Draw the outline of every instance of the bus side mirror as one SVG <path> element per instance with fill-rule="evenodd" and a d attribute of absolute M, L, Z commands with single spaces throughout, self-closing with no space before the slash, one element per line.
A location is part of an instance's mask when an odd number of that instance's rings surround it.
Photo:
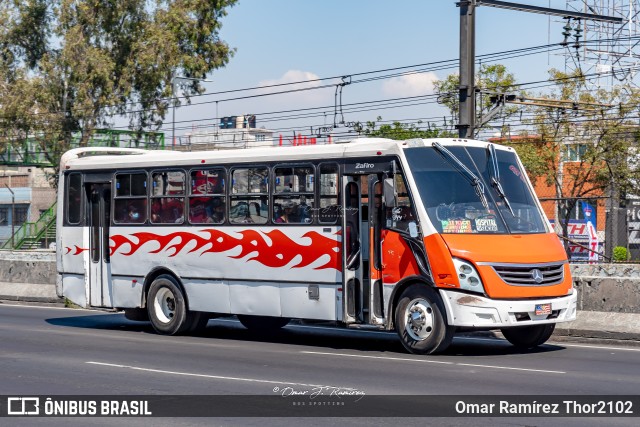
<path fill-rule="evenodd" d="M 395 180 L 392 178 L 385 178 L 384 181 L 384 199 L 386 207 L 397 207 L 397 193 L 395 185 Z"/>

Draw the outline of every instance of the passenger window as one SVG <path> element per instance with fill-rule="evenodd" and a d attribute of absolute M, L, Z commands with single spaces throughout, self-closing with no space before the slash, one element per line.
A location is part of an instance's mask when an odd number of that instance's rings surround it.
<path fill-rule="evenodd" d="M 224 223 L 226 214 L 225 183 L 226 173 L 224 169 L 213 169 L 211 170 L 197 170 L 191 172 L 191 190 L 189 200 L 189 222 L 193 224 L 220 224 Z"/>
<path fill-rule="evenodd" d="M 338 192 L 338 166 L 334 164 L 320 164 L 320 204 L 318 212 L 318 219 L 320 223 L 327 224 L 333 224 L 337 223 L 339 215 Z"/>
<path fill-rule="evenodd" d="M 410 222 L 416 222 L 416 217 L 412 205 L 406 183 L 402 174 L 399 173 L 395 175 L 395 181 L 398 199 L 398 203 L 396 207 L 387 207 L 387 228 L 393 228 L 408 232 Z"/>
<path fill-rule="evenodd" d="M 180 224 L 184 222 L 184 202 L 185 188 L 185 173 L 181 171 L 152 172 L 151 217 L 151 223 L 158 224 Z"/>
<path fill-rule="evenodd" d="M 306 166 L 294 166 L 278 167 L 274 168 L 274 177 L 273 222 L 279 224 L 309 224 L 313 222 L 314 196 L 314 169 L 312 165 Z"/>
<path fill-rule="evenodd" d="M 229 212 L 229 221 L 233 224 L 267 224 L 269 212 L 268 195 L 268 184 L 269 170 L 265 167 L 252 167 L 250 168 L 240 168 L 232 170 L 231 175 L 231 190 Z"/>
<path fill-rule="evenodd" d="M 67 176 L 67 192 L 66 196 L 67 218 L 69 224 L 79 224 L 82 219 L 82 175 L 78 173 L 72 173 Z"/>
<path fill-rule="evenodd" d="M 147 216 L 147 175 L 144 171 L 134 173 L 120 173 L 116 175 L 115 182 L 114 211 L 114 223 L 119 224 L 141 224 L 146 222 Z"/>

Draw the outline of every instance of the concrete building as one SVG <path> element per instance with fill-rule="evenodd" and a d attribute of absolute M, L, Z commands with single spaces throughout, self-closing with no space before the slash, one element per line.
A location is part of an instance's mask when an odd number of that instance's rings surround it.
<path fill-rule="evenodd" d="M 0 169 L 0 245 L 11 238 L 12 230 L 16 230 L 26 222 L 33 222 L 37 221 L 42 212 L 46 211 L 54 203 L 56 196 L 56 190 L 52 188 L 48 179 L 48 174 L 54 170 L 34 167 L 5 166 Z"/>

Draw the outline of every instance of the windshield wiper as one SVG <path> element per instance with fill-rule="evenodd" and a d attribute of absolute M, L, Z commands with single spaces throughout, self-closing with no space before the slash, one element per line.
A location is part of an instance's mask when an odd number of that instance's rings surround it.
<path fill-rule="evenodd" d="M 461 173 L 470 183 L 475 189 L 475 191 L 486 210 L 489 210 L 489 207 L 484 188 L 484 185 L 480 179 L 449 150 L 437 142 L 433 142 L 433 147 L 447 160 L 454 166 L 456 166 Z"/>
<path fill-rule="evenodd" d="M 487 148 L 489 160 L 489 169 L 491 180 L 491 184 L 495 189 L 498 194 L 502 199 L 510 212 L 514 217 L 516 216 L 509 202 L 501 184 L 500 179 L 497 157 L 495 150 L 494 144 L 488 144 Z"/>

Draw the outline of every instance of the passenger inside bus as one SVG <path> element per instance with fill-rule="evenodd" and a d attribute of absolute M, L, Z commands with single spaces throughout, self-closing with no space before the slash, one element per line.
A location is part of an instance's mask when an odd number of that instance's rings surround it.
<path fill-rule="evenodd" d="M 289 200 L 285 200 L 281 205 L 281 210 L 278 217 L 273 221 L 276 223 L 292 223 L 298 221 L 294 217 L 294 210 L 296 207 L 293 201 Z M 275 214 L 278 215 L 278 213 Z"/>

